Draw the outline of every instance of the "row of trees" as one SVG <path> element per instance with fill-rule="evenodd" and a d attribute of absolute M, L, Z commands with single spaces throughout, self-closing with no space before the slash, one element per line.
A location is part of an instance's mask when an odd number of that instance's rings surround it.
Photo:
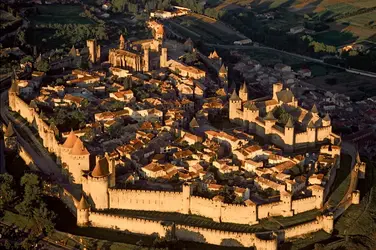
<path fill-rule="evenodd" d="M 167 9 L 171 7 L 171 1 L 169 0 L 144 0 L 140 1 L 130 0 L 111 0 L 114 13 L 115 12 L 122 12 L 127 11 L 133 13 L 137 13 L 141 10 L 144 10 L 148 12 L 155 10 L 163 10 Z"/>

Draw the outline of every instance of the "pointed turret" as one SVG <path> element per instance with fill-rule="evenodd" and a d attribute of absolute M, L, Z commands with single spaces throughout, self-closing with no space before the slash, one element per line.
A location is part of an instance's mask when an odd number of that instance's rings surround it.
<path fill-rule="evenodd" d="M 4 136 L 7 137 L 11 137 L 15 135 L 14 129 L 12 124 L 13 123 L 9 122 L 6 130 Z"/>
<path fill-rule="evenodd" d="M 74 45 L 73 45 L 68 54 L 70 54 L 68 55 L 74 57 L 77 56 L 76 50 Z"/>
<path fill-rule="evenodd" d="M 103 177 L 108 175 L 109 173 L 109 165 L 106 157 L 101 157 L 103 158 L 98 159 L 96 165 L 91 174 L 93 178 L 94 177 Z"/>
<path fill-rule="evenodd" d="M 241 100 L 237 93 L 236 94 L 236 90 L 234 89 L 232 94 L 229 100 L 232 101 L 241 101 Z"/>
<path fill-rule="evenodd" d="M 326 121 L 330 122 L 331 120 L 331 119 L 328 113 L 326 113 L 325 118 L 324 116 L 323 120 Z"/>
<path fill-rule="evenodd" d="M 76 137 L 77 138 L 72 148 L 71 154 L 74 155 L 88 155 L 90 154 L 84 145 L 80 138 Z"/>
<path fill-rule="evenodd" d="M 227 70 L 224 64 L 222 64 L 219 71 L 219 74 L 227 74 Z"/>
<path fill-rule="evenodd" d="M 121 33 L 119 40 L 119 41 L 123 41 L 124 43 L 125 40 L 123 35 Z"/>
<path fill-rule="evenodd" d="M 246 83 L 244 82 L 239 91 L 239 96 L 241 100 L 245 102 L 246 101 L 248 100 L 248 89 Z"/>
<path fill-rule="evenodd" d="M 294 128 L 294 125 L 292 117 L 290 116 L 285 126 L 285 127 L 290 128 Z"/>
<path fill-rule="evenodd" d="M 85 209 L 89 209 L 90 207 L 85 198 L 83 194 L 77 206 L 77 209 L 83 210 Z"/>
<path fill-rule="evenodd" d="M 311 110 L 312 113 L 317 114 L 318 114 L 318 110 L 316 104 L 314 104 Z"/>
<path fill-rule="evenodd" d="M 65 148 L 73 148 L 73 147 L 75 143 L 78 138 L 77 137 L 73 131 L 72 129 L 71 131 L 67 138 L 62 146 Z"/>
<path fill-rule="evenodd" d="M 272 121 L 277 119 L 275 118 L 272 111 L 269 111 L 265 117 L 264 116 L 264 120 L 267 120 Z"/>

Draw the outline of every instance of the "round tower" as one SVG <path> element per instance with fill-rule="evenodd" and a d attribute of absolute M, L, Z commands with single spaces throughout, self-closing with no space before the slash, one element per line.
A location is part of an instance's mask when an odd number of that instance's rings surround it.
<path fill-rule="evenodd" d="M 108 209 L 109 207 L 108 195 L 109 177 L 110 173 L 109 172 L 109 167 L 107 159 L 104 157 L 101 158 L 97 157 L 96 166 L 90 174 L 88 178 L 89 185 L 90 191 L 90 195 L 94 203 L 95 209 Z"/>
<path fill-rule="evenodd" d="M 89 223 L 89 218 L 90 206 L 87 202 L 83 194 L 81 198 L 81 199 L 77 205 L 76 207 L 77 209 L 77 225 L 80 226 L 87 226 Z"/>

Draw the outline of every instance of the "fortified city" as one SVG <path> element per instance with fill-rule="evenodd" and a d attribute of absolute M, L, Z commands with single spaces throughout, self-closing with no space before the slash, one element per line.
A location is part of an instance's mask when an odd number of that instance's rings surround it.
<path fill-rule="evenodd" d="M 195 1 L 145 1 L 141 3 L 129 1 L 1 1 L 1 19 L 15 21 L 2 27 L 1 67 L 0 194 L 0 246 L 9 249 L 108 249 L 217 249 L 248 248 L 262 250 L 293 249 L 373 249 L 376 245 L 375 204 L 376 114 L 376 75 L 371 68 L 347 69 L 307 55 L 301 55 L 258 42 L 244 35 L 248 33 L 230 21 L 229 13 L 238 13 L 240 19 L 246 15 L 268 22 L 285 15 L 286 7 L 280 6 L 262 12 L 254 5 L 241 5 L 227 1 L 204 2 L 200 9 Z M 349 96 L 345 91 L 355 78 L 365 86 L 373 86 L 361 96 Z M 354 42 L 351 47 L 347 44 L 334 51 L 338 58 L 356 52 L 363 55 Z M 303 42 L 312 33 L 299 26 L 290 28 L 286 35 L 292 39 L 305 31 Z M 314 71 L 318 67 L 327 68 L 324 82 Z M 279 61 L 271 57 L 261 58 L 262 52 L 280 56 Z M 375 13 L 367 9 L 352 14 Z M 336 76 L 330 77 L 330 70 L 336 70 Z M 340 73 L 348 77 L 338 80 Z M 10 31 L 17 26 L 17 34 Z M 345 20 L 347 16 L 334 16 Z M 367 56 L 375 52 L 370 48 Z"/>

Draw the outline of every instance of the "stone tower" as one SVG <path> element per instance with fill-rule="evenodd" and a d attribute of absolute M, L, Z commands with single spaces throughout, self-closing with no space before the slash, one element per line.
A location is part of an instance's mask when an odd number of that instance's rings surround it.
<path fill-rule="evenodd" d="M 109 207 L 108 193 L 109 179 L 110 172 L 109 171 L 109 165 L 107 160 L 104 156 L 103 158 L 97 157 L 96 161 L 96 165 L 91 173 L 88 178 L 90 193 L 90 195 L 94 203 L 96 209 L 108 209 Z"/>
<path fill-rule="evenodd" d="M 161 68 L 166 67 L 167 67 L 167 48 L 162 48 L 160 58 L 160 66 Z"/>
<path fill-rule="evenodd" d="M 122 34 L 120 35 L 119 44 L 119 48 L 120 50 L 124 50 L 125 48 L 125 40 Z"/>
<path fill-rule="evenodd" d="M 289 152 L 292 152 L 294 147 L 294 123 L 292 117 L 290 116 L 288 121 L 285 126 L 285 131 L 284 135 L 285 135 L 284 141 L 286 145 L 285 150 Z"/>
<path fill-rule="evenodd" d="M 97 45 L 97 43 L 96 39 L 91 39 L 87 40 L 87 45 L 89 52 L 89 61 L 94 64 L 98 62 L 100 62 L 100 45 Z"/>
<path fill-rule="evenodd" d="M 244 102 L 248 100 L 248 89 L 246 84 L 245 81 L 239 91 L 239 95 L 240 99 Z"/>
<path fill-rule="evenodd" d="M 231 120 L 235 120 L 236 118 L 240 118 L 238 115 L 238 110 L 241 110 L 242 107 L 241 100 L 237 94 L 235 88 L 230 98 L 229 99 L 229 119 Z"/>
<path fill-rule="evenodd" d="M 77 210 L 77 225 L 80 226 L 87 226 L 89 223 L 89 218 L 90 206 L 87 202 L 83 194 L 81 198 L 81 199 L 76 206 Z"/>
<path fill-rule="evenodd" d="M 144 49 L 143 58 L 143 70 L 144 72 L 148 72 L 150 69 L 150 54 L 149 49 Z"/>

